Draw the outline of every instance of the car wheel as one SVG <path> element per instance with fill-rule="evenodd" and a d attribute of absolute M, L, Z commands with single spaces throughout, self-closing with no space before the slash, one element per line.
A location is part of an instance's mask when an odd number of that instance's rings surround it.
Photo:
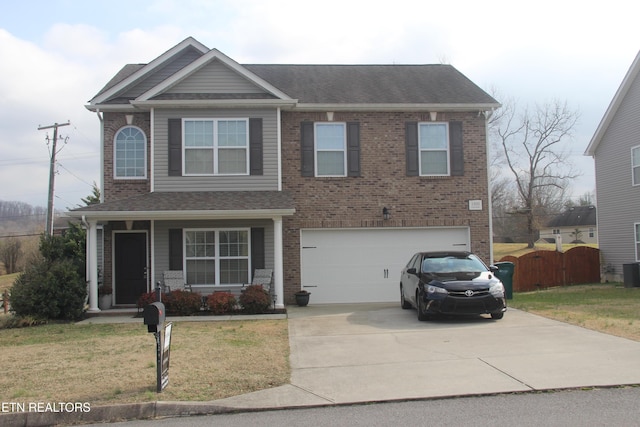
<path fill-rule="evenodd" d="M 421 321 L 425 321 L 430 320 L 431 316 L 427 313 L 426 314 L 426 309 L 424 300 L 420 294 L 419 291 L 416 295 L 417 306 L 418 320 Z"/>
<path fill-rule="evenodd" d="M 500 312 L 502 313 L 491 313 L 491 318 L 495 320 L 503 319 L 504 313 Z"/>
<path fill-rule="evenodd" d="M 412 308 L 411 304 L 405 299 L 403 287 L 404 286 L 400 285 L 400 300 L 402 309 L 408 309 Z"/>

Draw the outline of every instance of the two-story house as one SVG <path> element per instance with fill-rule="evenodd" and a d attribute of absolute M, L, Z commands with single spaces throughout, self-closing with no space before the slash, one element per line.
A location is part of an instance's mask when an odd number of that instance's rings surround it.
<path fill-rule="evenodd" d="M 595 164 L 595 176 L 598 205 L 598 242 L 601 255 L 602 272 L 605 279 L 619 281 L 623 279 L 624 266 L 640 262 L 640 53 L 638 53 L 611 102 L 585 151 L 585 155 L 592 156 Z"/>
<path fill-rule="evenodd" d="M 585 205 L 583 206 L 572 206 L 554 217 L 547 223 L 545 227 L 540 229 L 540 238 L 552 243 L 556 242 L 556 236 L 560 236 L 562 243 L 576 243 L 597 244 L 597 232 L 596 209 L 595 205 Z"/>
<path fill-rule="evenodd" d="M 88 226 L 88 263 L 91 311 L 97 311 L 98 247 L 104 250 L 102 281 L 113 285 L 115 305 L 128 306 L 161 279 L 164 270 L 180 270 L 192 289 L 204 294 L 249 283 L 255 268 L 272 268 L 276 307 L 283 307 L 300 288 L 311 292 L 313 303 L 393 301 L 399 298 L 399 277 L 401 269 L 415 251 L 446 249 L 472 250 L 489 262 L 491 255 L 491 232 L 488 190 L 486 118 L 500 104 L 450 65 L 243 65 L 189 37 L 150 63 L 125 66 L 86 106 L 98 116 L 101 128 L 103 202 L 69 212 Z"/>

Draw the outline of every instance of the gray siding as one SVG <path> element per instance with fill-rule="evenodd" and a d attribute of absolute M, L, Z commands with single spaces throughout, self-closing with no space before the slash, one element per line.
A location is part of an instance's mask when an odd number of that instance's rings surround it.
<path fill-rule="evenodd" d="M 200 109 L 172 109 L 162 110 L 156 109 L 154 119 L 154 181 L 155 191 L 273 191 L 278 189 L 278 166 L 277 115 L 275 110 L 233 109 L 222 110 Z M 168 171 L 168 118 L 263 118 L 263 176 L 208 176 L 204 177 L 182 176 L 169 176 Z"/>
<path fill-rule="evenodd" d="M 264 91 L 223 64 L 219 60 L 214 60 L 189 76 L 187 79 L 175 85 L 166 92 L 171 94 L 182 93 L 264 93 Z"/>
<path fill-rule="evenodd" d="M 622 280 L 623 264 L 637 261 L 635 248 L 634 223 L 640 223 L 640 186 L 632 186 L 631 148 L 640 144 L 640 85 L 640 81 L 636 79 L 620 106 L 609 127 L 606 131 L 595 153 L 595 164 L 598 207 L 598 234 L 603 268 L 610 264 L 615 268 L 615 279 Z"/>
<path fill-rule="evenodd" d="M 169 269 L 169 229 L 202 228 L 249 228 L 253 227 L 265 229 L 265 267 L 273 269 L 274 263 L 274 232 L 273 221 L 267 220 L 220 221 L 203 221 L 156 221 L 154 234 L 155 242 L 154 262 L 155 266 L 154 271 L 154 279 L 156 283 L 161 280 L 163 272 Z M 214 287 L 209 288 L 198 288 L 198 292 L 207 293 L 213 292 Z"/>

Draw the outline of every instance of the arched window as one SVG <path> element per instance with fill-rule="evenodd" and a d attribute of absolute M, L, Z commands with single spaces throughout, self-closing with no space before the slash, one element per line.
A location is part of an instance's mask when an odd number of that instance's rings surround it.
<path fill-rule="evenodd" d="M 146 138 L 141 129 L 133 126 L 128 126 L 119 130 L 115 136 L 114 147 L 114 178 L 130 178 L 146 179 Z"/>

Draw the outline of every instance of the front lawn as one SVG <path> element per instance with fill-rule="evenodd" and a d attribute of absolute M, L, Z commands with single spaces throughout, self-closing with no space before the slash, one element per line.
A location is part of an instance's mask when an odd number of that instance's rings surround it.
<path fill-rule="evenodd" d="M 224 322 L 180 322 L 174 324 L 172 335 L 169 385 L 160 395 L 156 393 L 155 337 L 146 330 L 141 318 L 139 324 L 52 324 L 28 328 L 0 330 L 0 364 L 4 369 L 4 375 L 0 376 L 0 401 L 7 402 L 52 402 L 87 402 L 94 405 L 162 400 L 169 401 L 203 401 L 214 400 L 286 384 L 290 379 L 288 329 L 286 320 L 234 321 Z"/>
<path fill-rule="evenodd" d="M 626 288 L 619 282 L 609 284 L 590 284 L 551 288 L 539 291 L 522 293 L 514 293 L 513 299 L 508 301 L 509 306 L 550 318 L 610 334 L 640 341 L 640 288 Z"/>

